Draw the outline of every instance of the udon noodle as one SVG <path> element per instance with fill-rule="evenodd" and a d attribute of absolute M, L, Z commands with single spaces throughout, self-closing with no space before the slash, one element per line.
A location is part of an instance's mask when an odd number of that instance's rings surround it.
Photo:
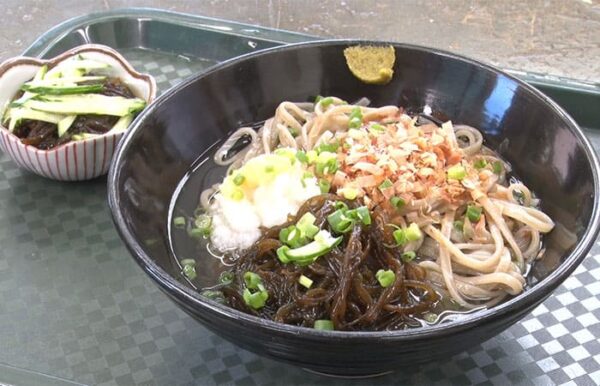
<path fill-rule="evenodd" d="M 525 185 L 510 176 L 510 165 L 484 145 L 482 133 L 473 127 L 438 121 L 425 115 L 409 116 L 396 106 L 368 107 L 368 99 L 350 105 L 337 97 L 326 97 L 315 103 L 282 102 L 258 131 L 248 127 L 237 129 L 213 156 L 216 164 L 230 166 L 224 182 L 204 190 L 200 196 L 200 205 L 212 219 L 211 240 L 231 264 L 228 279 L 209 289 L 221 293 L 225 302 L 235 308 L 283 323 L 312 327 L 325 319 L 331 328 L 346 330 L 373 330 L 406 328 L 449 308 L 466 310 L 492 306 L 523 291 L 528 267 L 543 254 L 542 235 L 553 230 L 553 221 L 539 209 L 539 201 Z M 283 221 L 266 221 L 259 212 L 254 231 L 246 234 L 238 246 L 227 244 L 243 226 L 227 220 L 228 201 L 247 202 L 260 208 L 258 190 L 248 173 L 263 162 L 276 162 L 278 166 L 286 156 L 290 162 L 281 173 L 302 177 L 303 199 L 290 200 Z M 300 231 L 303 216 L 308 212 L 322 239 L 331 241 L 317 257 L 297 263 L 289 251 L 307 246 L 325 246 L 310 237 L 295 245 L 286 241 L 290 230 Z M 337 214 L 349 222 L 343 231 L 333 218 Z M 368 212 L 368 221 L 356 214 L 362 210 Z M 220 227 L 228 229 L 219 240 Z"/>

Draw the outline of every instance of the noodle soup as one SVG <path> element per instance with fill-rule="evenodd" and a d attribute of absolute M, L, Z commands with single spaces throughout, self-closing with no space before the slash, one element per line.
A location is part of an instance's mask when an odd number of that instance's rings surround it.
<path fill-rule="evenodd" d="M 171 206 L 170 232 L 173 254 L 189 282 L 206 296 L 247 313 L 284 323 L 318 329 L 353 330 L 398 330 L 433 323 L 496 304 L 523 291 L 530 263 L 543 256 L 542 235 L 553 230 L 553 221 L 538 209 L 540 203 L 524 184 L 510 177 L 510 165 L 483 144 L 483 137 L 477 129 L 423 116 L 408 116 L 399 106 L 369 107 L 365 99 L 353 105 L 333 96 L 310 103 L 281 102 L 273 117 L 257 128 L 240 128 L 219 147 L 203 158 L 180 186 Z"/>

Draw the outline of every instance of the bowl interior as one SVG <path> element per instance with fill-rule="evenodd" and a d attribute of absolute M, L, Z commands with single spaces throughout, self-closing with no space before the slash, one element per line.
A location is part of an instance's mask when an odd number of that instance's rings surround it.
<path fill-rule="evenodd" d="M 333 42 L 278 49 L 229 63 L 217 70 L 194 77 L 162 97 L 145 112 L 123 142 L 110 181 L 118 206 L 113 207 L 124 220 L 124 226 L 133 238 L 126 240 L 138 255 L 144 255 L 177 280 L 183 281 L 178 267 L 171 258 L 167 230 L 169 203 L 177 186 L 196 159 L 232 131 L 245 123 L 261 121 L 272 116 L 277 105 L 283 100 L 308 101 L 319 95 L 334 95 L 350 101 L 367 96 L 375 107 L 390 104 L 406 107 L 409 111 L 421 111 L 426 105 L 431 107 L 435 115 L 478 128 L 483 131 L 487 145 L 496 150 L 512 164 L 515 174 L 541 198 L 542 208 L 558 225 L 546 240 L 547 251 L 543 260 L 537 262 L 529 278 L 529 285 L 534 286 L 554 271 L 569 255 L 590 225 L 595 197 L 595 161 L 576 126 L 553 105 L 517 81 L 490 68 L 443 53 L 436 53 L 416 47 L 397 45 L 393 80 L 385 86 L 366 85 L 355 78 L 348 70 L 342 52 L 348 43 Z M 156 270 L 141 259 L 141 264 L 148 270 Z M 207 264 L 203 274 L 213 275 Z"/>

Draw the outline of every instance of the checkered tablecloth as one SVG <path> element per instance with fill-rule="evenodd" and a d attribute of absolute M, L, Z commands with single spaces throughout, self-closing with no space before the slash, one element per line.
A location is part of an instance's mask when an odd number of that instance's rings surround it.
<path fill-rule="evenodd" d="M 79 183 L 62 183 L 50 181 L 19 170 L 6 155 L 0 155 L 0 362 L 21 368 L 90 385 L 193 385 L 235 384 L 252 385 L 348 384 L 347 380 L 324 378 L 294 367 L 259 357 L 215 336 L 181 311 L 158 290 L 131 259 L 113 227 L 106 203 L 105 179 Z M 498 336 L 463 353 L 439 362 L 369 380 L 354 380 L 351 384 L 498 385 L 600 385 L 600 246 L 598 242 L 583 264 L 547 301 L 522 321 Z M 131 50 L 124 53 L 136 68 L 152 73 L 158 81 L 159 89 L 164 90 L 191 74 L 206 68 L 210 62 L 146 51 Z M 4 377 L 0 365 L 0 385 Z"/>

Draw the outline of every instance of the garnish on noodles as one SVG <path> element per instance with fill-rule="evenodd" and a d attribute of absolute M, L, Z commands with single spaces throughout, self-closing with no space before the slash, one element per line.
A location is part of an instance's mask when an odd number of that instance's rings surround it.
<path fill-rule="evenodd" d="M 474 128 L 406 114 L 399 106 L 369 107 L 366 99 L 351 105 L 337 97 L 320 97 L 313 103 L 281 102 L 274 115 L 257 132 L 249 127 L 237 130 L 215 154 L 215 163 L 230 165 L 224 181 L 201 193 L 201 211 L 194 225 L 226 263 L 219 282 L 203 287 L 203 294 L 244 312 L 283 323 L 325 330 L 396 330 L 438 322 L 447 311 L 465 311 L 489 307 L 523 291 L 528 265 L 543 255 L 542 235 L 553 230 L 553 221 L 539 209 L 539 201 L 525 185 L 510 177 L 510 165 L 483 144 L 482 133 Z M 230 152 L 244 138 L 250 144 L 231 156 Z"/>

